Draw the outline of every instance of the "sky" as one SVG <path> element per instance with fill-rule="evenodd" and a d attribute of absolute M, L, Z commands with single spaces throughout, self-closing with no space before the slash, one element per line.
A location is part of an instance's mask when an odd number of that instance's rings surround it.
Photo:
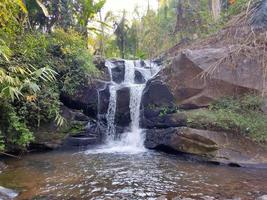
<path fill-rule="evenodd" d="M 147 9 L 148 5 L 148 1 L 151 9 L 155 9 L 155 11 L 158 7 L 158 0 L 110 0 L 106 0 L 106 3 L 103 9 L 104 14 L 105 13 L 109 11 L 113 11 L 115 13 L 113 14 L 119 15 L 124 9 L 128 12 L 127 16 L 130 17 L 134 11 L 135 7 L 138 6 L 138 7 L 141 12 L 145 12 Z"/>

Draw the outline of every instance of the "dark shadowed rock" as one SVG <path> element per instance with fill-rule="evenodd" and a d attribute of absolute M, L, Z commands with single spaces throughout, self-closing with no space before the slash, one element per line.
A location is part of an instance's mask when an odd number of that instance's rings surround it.
<path fill-rule="evenodd" d="M 148 82 L 143 94 L 142 100 L 142 104 L 144 107 L 151 106 L 158 106 L 156 107 L 163 106 L 173 106 L 174 104 L 174 98 L 171 92 L 167 86 L 160 80 L 156 78 Z"/>
<path fill-rule="evenodd" d="M 158 129 L 174 127 L 186 126 L 187 122 L 187 117 L 184 113 L 180 113 L 162 114 L 162 111 L 158 111 L 156 114 L 155 112 L 146 110 L 144 116 L 144 118 L 141 123 L 142 127 L 142 128 L 149 129 L 154 129 L 154 128 Z M 153 112 L 154 114 L 154 115 L 152 114 Z"/>
<path fill-rule="evenodd" d="M 79 134 L 81 135 L 69 136 L 66 140 L 65 148 L 67 146 L 85 146 L 98 144 L 99 142 L 98 138 L 97 138 L 93 136 L 88 136 L 85 134 Z"/>
<path fill-rule="evenodd" d="M 124 80 L 125 70 L 124 61 L 122 60 L 119 60 L 111 62 L 117 67 L 112 68 L 112 75 L 113 81 L 117 83 L 118 84 L 122 83 Z"/>
<path fill-rule="evenodd" d="M 101 115 L 106 114 L 108 109 L 110 96 L 109 87 L 108 83 L 104 88 L 105 89 L 102 89 L 98 91 L 99 93 L 99 101 L 98 110 L 99 108 L 98 113 Z"/>
<path fill-rule="evenodd" d="M 97 120 L 91 119 L 86 123 L 86 126 L 79 132 L 74 134 L 70 134 L 66 139 L 64 142 L 64 146 L 65 148 L 69 147 L 78 146 L 83 146 L 99 144 L 102 140 L 107 127 L 106 128 L 106 124 L 100 121 L 100 122 L 95 121 Z"/>
<path fill-rule="evenodd" d="M 130 92 L 129 88 L 125 87 L 117 91 L 117 102 L 115 119 L 115 123 L 119 126 L 125 127 L 129 126 L 131 119 L 130 114 L 130 110 L 129 106 L 130 102 Z"/>
<path fill-rule="evenodd" d="M 97 113 L 98 96 L 97 87 L 96 85 L 91 85 L 93 86 L 83 87 L 82 87 L 75 92 L 76 93 L 71 95 L 66 93 L 61 93 L 60 97 L 61 103 L 62 101 L 66 107 L 73 109 L 82 110 L 86 115 L 92 117 L 96 117 Z"/>
<path fill-rule="evenodd" d="M 155 149 L 159 147 L 165 146 L 174 150 L 181 152 L 197 155 L 209 161 L 222 163 L 231 165 L 240 166 L 248 166 L 267 167 L 267 154 L 266 149 L 258 145 L 252 141 L 246 138 L 239 134 L 235 134 L 223 132 L 219 132 L 203 130 L 193 129 L 185 127 L 180 127 L 178 128 L 158 129 L 154 129 L 148 130 L 146 135 L 145 146 L 148 148 Z"/>
<path fill-rule="evenodd" d="M 106 67 L 105 68 L 105 63 L 106 61 L 104 57 L 100 56 L 94 56 L 93 58 L 93 62 L 96 67 L 101 71 L 104 71 Z"/>
<path fill-rule="evenodd" d="M 135 71 L 135 80 L 134 78 L 135 82 L 135 83 L 140 84 L 142 84 L 146 82 L 145 78 L 143 77 L 142 73 L 136 70 Z"/>
<path fill-rule="evenodd" d="M 171 92 L 165 84 L 157 78 L 154 79 L 148 82 L 146 87 L 144 90 L 141 103 L 142 113 L 142 117 L 141 126 L 144 128 L 152 128 L 156 127 L 160 128 L 165 127 L 172 127 L 173 122 L 168 118 L 170 117 L 165 115 L 173 113 L 176 109 L 176 107 L 174 103 L 174 99 L 171 93 Z"/>

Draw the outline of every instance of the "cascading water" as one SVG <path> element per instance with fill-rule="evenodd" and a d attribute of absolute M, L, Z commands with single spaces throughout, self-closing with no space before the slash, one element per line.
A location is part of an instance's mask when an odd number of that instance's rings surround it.
<path fill-rule="evenodd" d="M 123 152 L 132 153 L 141 152 L 145 150 L 143 143 L 144 139 L 143 135 L 143 131 L 140 127 L 140 111 L 142 95 L 146 85 L 147 81 L 154 77 L 160 70 L 161 67 L 154 62 L 150 61 L 140 61 L 124 60 L 124 80 L 120 83 L 116 83 L 112 73 L 112 69 L 117 68 L 116 64 L 111 61 L 106 61 L 106 66 L 108 69 L 110 76 L 109 91 L 110 95 L 108 109 L 106 115 L 107 122 L 106 139 L 106 145 L 104 149 L 103 148 L 98 150 L 97 153 L 102 152 L 108 153 L 109 152 Z M 115 120 L 117 107 L 117 91 L 124 88 L 129 88 L 130 94 L 130 99 L 129 106 L 131 122 L 128 128 L 127 132 L 122 133 L 120 137 L 117 137 Z M 137 70 L 143 78 L 143 81 L 140 82 L 136 81 L 136 74 Z"/>

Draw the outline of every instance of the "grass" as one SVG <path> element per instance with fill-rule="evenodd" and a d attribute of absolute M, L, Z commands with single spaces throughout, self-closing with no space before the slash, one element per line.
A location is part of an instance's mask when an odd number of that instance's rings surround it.
<path fill-rule="evenodd" d="M 189 127 L 206 129 L 220 131 L 229 131 L 237 133 L 242 133 L 256 141 L 261 142 L 267 142 L 267 115 L 261 111 L 262 99 L 261 97 L 254 95 L 248 95 L 243 97 L 235 99 L 230 97 L 222 99 L 218 101 L 213 104 L 207 109 L 200 109 L 196 111 L 192 111 L 186 112 L 188 118 L 187 122 Z"/>

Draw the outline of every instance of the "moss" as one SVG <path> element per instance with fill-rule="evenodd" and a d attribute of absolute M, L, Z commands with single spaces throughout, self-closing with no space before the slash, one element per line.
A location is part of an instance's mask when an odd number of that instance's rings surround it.
<path fill-rule="evenodd" d="M 230 98 L 225 98 L 220 100 L 212 105 L 207 109 L 202 109 L 186 112 L 185 113 L 187 116 L 187 122 L 189 127 L 206 129 L 220 131 L 228 131 L 245 134 L 247 136 L 251 137 L 253 140 L 261 142 L 267 142 L 267 116 L 260 109 L 261 102 L 261 98 L 253 95 L 248 95 L 238 99 Z"/>
<path fill-rule="evenodd" d="M 88 123 L 86 122 L 73 121 L 70 126 L 64 129 L 63 132 L 64 133 L 69 135 L 73 135 L 71 136 L 79 134 L 82 132 L 84 132 L 86 125 L 85 123 Z"/>

